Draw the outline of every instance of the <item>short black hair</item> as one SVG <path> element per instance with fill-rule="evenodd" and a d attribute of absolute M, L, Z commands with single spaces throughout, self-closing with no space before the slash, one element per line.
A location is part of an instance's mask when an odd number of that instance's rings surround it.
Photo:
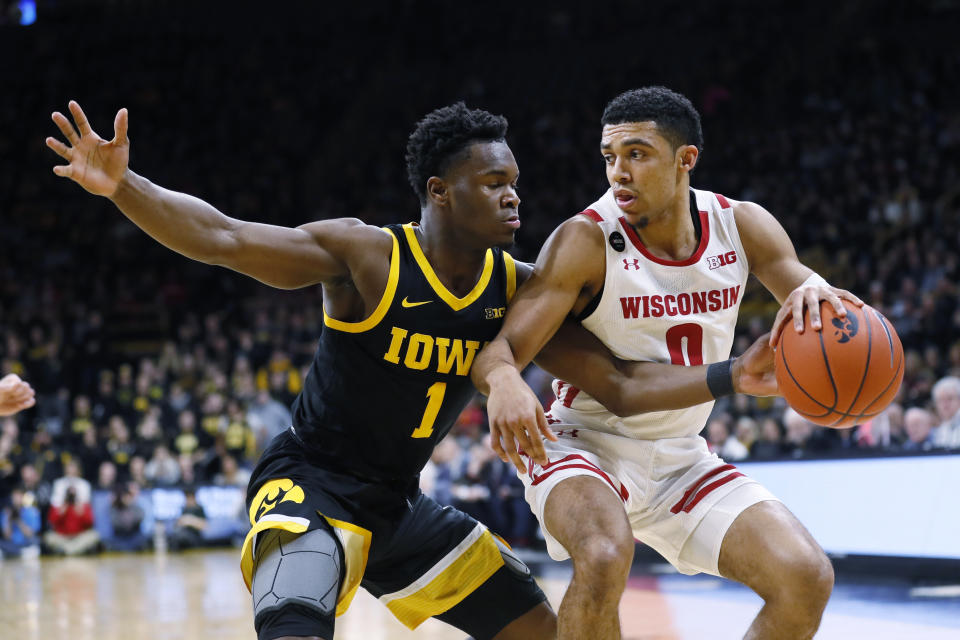
<path fill-rule="evenodd" d="M 407 141 L 406 156 L 408 181 L 419 198 L 422 205 L 426 204 L 426 181 L 432 176 L 440 176 L 448 169 L 451 158 L 474 142 L 504 141 L 508 125 L 506 118 L 480 109 L 469 109 L 462 101 L 430 112 L 419 122 Z"/>
<path fill-rule="evenodd" d="M 636 122 L 653 121 L 659 130 L 675 149 L 684 144 L 692 144 L 702 151 L 703 147 L 703 138 L 700 115 L 690 101 L 684 96 L 662 86 L 651 86 L 632 90 L 622 93 L 608 103 L 601 118 L 602 125 Z"/>

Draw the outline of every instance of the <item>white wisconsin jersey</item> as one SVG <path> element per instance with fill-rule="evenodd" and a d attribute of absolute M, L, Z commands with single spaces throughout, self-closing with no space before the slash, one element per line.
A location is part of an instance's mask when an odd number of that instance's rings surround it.
<path fill-rule="evenodd" d="M 655 257 L 646 249 L 618 206 L 610 189 L 583 213 L 598 223 L 606 239 L 606 273 L 604 287 L 597 305 L 581 323 L 593 333 L 620 359 L 635 361 L 648 361 L 689 365 L 707 364 L 729 359 L 740 302 L 749 273 L 749 268 L 736 225 L 731 203 L 718 193 L 691 189 L 691 202 L 695 200 L 701 227 L 701 242 L 690 258 L 678 262 Z M 640 439 L 652 439 L 693 436 L 701 431 L 713 407 L 713 402 L 697 405 L 686 409 L 647 413 L 622 418 L 613 414 L 587 394 L 559 380 L 554 380 L 556 399 L 552 405 L 548 420 Z"/>

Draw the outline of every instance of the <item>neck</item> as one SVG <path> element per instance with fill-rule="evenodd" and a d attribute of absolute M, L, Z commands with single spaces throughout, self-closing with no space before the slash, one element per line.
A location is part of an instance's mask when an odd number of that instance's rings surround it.
<path fill-rule="evenodd" d="M 473 289 L 479 278 L 483 268 L 488 247 L 478 246 L 475 238 L 455 225 L 450 224 L 446 216 L 429 208 L 421 210 L 421 219 L 419 226 L 415 228 L 418 241 L 423 252 L 437 276 L 448 290 L 457 295 L 464 295 Z"/>
<path fill-rule="evenodd" d="M 648 250 L 657 257 L 675 261 L 686 260 L 696 251 L 700 239 L 691 216 L 690 189 L 678 189 L 677 196 L 671 200 L 668 206 L 661 210 L 647 215 L 634 215 L 631 223 L 641 241 Z"/>

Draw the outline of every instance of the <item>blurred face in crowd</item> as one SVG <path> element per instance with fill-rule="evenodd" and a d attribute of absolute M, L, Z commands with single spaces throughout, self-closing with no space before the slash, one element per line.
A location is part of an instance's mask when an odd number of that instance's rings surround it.
<path fill-rule="evenodd" d="M 601 151 L 605 164 L 607 180 L 613 190 L 617 204 L 624 212 L 628 221 L 641 229 L 665 215 L 669 215 L 672 206 L 678 197 L 688 198 L 686 176 L 696 163 L 698 151 L 694 145 L 685 145 L 675 148 L 659 130 L 654 121 L 607 124 L 602 129 Z"/>
<path fill-rule="evenodd" d="M 927 411 L 917 408 L 911 408 L 905 414 L 904 419 L 905 429 L 910 440 L 917 443 L 922 443 L 927 439 L 933 427 L 934 420 L 932 415 Z"/>
<path fill-rule="evenodd" d="M 520 227 L 518 212 L 520 201 L 517 191 L 519 169 L 510 147 L 504 142 L 476 142 L 457 154 L 442 178 L 431 177 L 427 184 L 428 198 L 446 204 L 458 231 L 464 233 L 464 245 L 478 247 L 501 246 L 506 247 L 513 244 L 515 231 Z"/>
<path fill-rule="evenodd" d="M 953 389 L 948 387 L 938 389 L 934 396 L 934 401 L 937 414 L 941 421 L 946 421 L 952 418 L 960 409 L 960 393 Z"/>

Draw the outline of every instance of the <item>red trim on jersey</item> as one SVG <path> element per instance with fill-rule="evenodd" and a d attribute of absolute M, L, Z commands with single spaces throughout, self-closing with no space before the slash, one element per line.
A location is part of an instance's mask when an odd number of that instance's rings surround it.
<path fill-rule="evenodd" d="M 730 464 L 726 464 L 712 470 L 704 475 L 691 485 L 689 489 L 684 494 L 680 500 L 671 508 L 671 512 L 675 514 L 682 510 L 687 500 L 693 495 L 697 488 L 709 479 L 717 474 L 736 469 L 734 465 Z"/>
<path fill-rule="evenodd" d="M 573 401 L 581 391 L 580 389 L 576 387 L 571 385 L 568 390 L 563 401 L 563 406 L 567 407 L 571 407 Z"/>
<path fill-rule="evenodd" d="M 602 222 L 603 220 L 602 216 L 595 211 L 596 210 L 588 209 L 578 215 L 584 215 L 588 217 L 594 221 L 598 223 Z"/>
<path fill-rule="evenodd" d="M 662 265 L 679 267 L 692 265 L 699 261 L 706 248 L 709 243 L 709 214 L 705 211 L 699 211 L 702 229 L 700 243 L 697 249 L 688 259 L 681 261 L 673 261 L 660 258 L 653 255 L 643 244 L 633 227 L 624 216 L 620 216 L 619 221 L 621 226 L 635 248 L 645 257 L 651 261 Z"/>
<path fill-rule="evenodd" d="M 581 455 L 577 454 L 571 454 L 561 459 L 554 462 L 550 462 L 542 467 L 542 471 L 546 472 L 538 475 L 532 474 L 532 465 L 530 467 L 532 481 L 532 485 L 536 486 L 545 480 L 556 471 L 560 471 L 568 469 L 585 469 L 591 471 L 608 483 L 621 498 L 624 503 L 629 499 L 629 493 L 625 486 L 621 484 L 619 489 L 614 483 L 608 475 L 601 469 Z M 583 462 L 574 462 L 574 460 L 579 460 Z"/>
<path fill-rule="evenodd" d="M 723 209 L 727 209 L 731 208 L 729 201 L 722 195 L 718 193 L 714 193 L 717 199 Z"/>
<path fill-rule="evenodd" d="M 694 498 L 690 503 L 683 507 L 684 512 L 689 513 L 703 498 L 714 490 L 739 477 L 743 477 L 745 475 L 739 471 L 728 475 L 704 487 Z"/>

